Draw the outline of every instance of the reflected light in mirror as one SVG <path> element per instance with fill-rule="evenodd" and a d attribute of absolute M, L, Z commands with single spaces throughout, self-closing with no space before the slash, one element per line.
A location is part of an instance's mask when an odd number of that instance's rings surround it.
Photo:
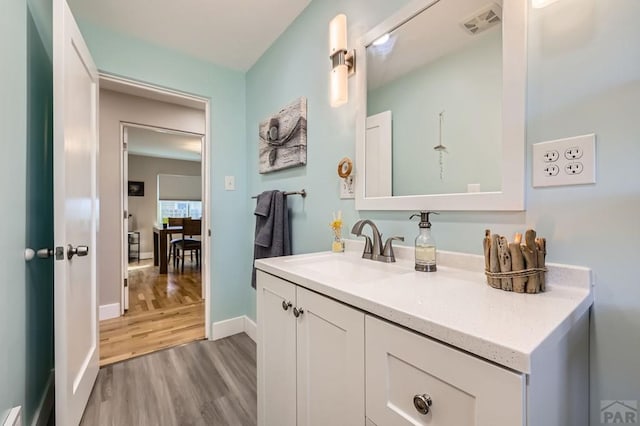
<path fill-rule="evenodd" d="M 389 33 L 387 33 L 382 36 L 374 41 L 372 44 L 375 46 L 380 46 L 385 44 L 389 41 L 390 37 Z"/>

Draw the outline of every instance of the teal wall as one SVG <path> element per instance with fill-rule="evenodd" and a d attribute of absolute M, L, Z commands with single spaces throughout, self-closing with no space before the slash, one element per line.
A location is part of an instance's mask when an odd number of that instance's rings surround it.
<path fill-rule="evenodd" d="M 51 1 L 29 1 L 27 29 L 27 103 L 27 179 L 26 183 L 27 201 L 26 228 L 26 246 L 34 248 L 53 247 L 53 90 L 51 30 Z M 52 369 L 54 368 L 53 304 L 53 259 L 38 259 L 26 264 L 26 359 L 27 367 L 25 379 L 26 386 L 25 405 L 25 424 L 30 424 L 33 416 L 48 390 L 47 384 L 53 385 Z"/>
<path fill-rule="evenodd" d="M 238 236 L 245 235 L 248 225 L 246 211 L 248 207 L 246 177 L 245 92 L 245 73 L 224 68 L 135 39 L 128 38 L 84 22 L 79 22 L 81 30 L 99 70 L 152 84 L 202 96 L 211 99 L 211 184 L 212 251 L 210 259 L 212 282 L 211 292 L 212 320 L 217 321 L 243 315 L 246 311 L 251 262 L 246 247 Z M 236 191 L 224 191 L 224 178 L 227 174 L 236 176 Z"/>
<path fill-rule="evenodd" d="M 506 235 L 532 227 L 549 240 L 549 261 L 587 266 L 593 269 L 596 282 L 591 328 L 591 425 L 599 424 L 600 400 L 617 399 L 637 400 L 640 396 L 640 370 L 638 360 L 640 349 L 640 289 L 636 268 L 640 235 L 640 169 L 637 164 L 640 154 L 638 108 L 640 104 L 640 28 L 635 22 L 640 13 L 640 3 L 636 0 L 562 0 L 546 8 L 530 11 L 529 26 L 527 127 L 526 212 L 446 212 L 433 219 L 433 233 L 441 249 L 481 254 L 481 242 L 485 227 Z M 348 228 L 361 216 L 374 219 L 386 235 L 403 235 L 411 241 L 418 227 L 408 220 L 409 212 L 356 212 L 353 201 L 340 200 L 335 166 L 342 156 L 354 156 L 355 106 L 353 99 L 343 107 L 331 109 L 328 103 L 327 29 L 329 20 L 338 12 L 345 12 L 349 19 L 349 38 L 351 44 L 392 10 L 406 2 L 322 0 L 313 2 L 253 67 L 247 74 L 247 142 L 249 194 L 270 188 L 287 189 L 307 188 L 309 194 L 305 202 L 294 196 L 292 204 L 292 227 L 294 253 L 328 250 L 330 238 L 328 226 L 332 211 L 342 209 Z M 263 175 L 257 174 L 257 126 L 259 121 L 299 95 L 308 97 L 308 162 L 306 167 Z M 532 189 L 530 159 L 531 143 L 589 133 L 597 133 L 597 184 L 588 186 Z M 255 299 L 250 299 L 250 315 L 255 316 Z"/>
<path fill-rule="evenodd" d="M 246 76 L 247 96 L 246 134 L 247 138 L 248 190 L 251 195 L 268 189 L 297 190 L 304 188 L 309 192 L 305 200 L 297 196 L 289 198 L 294 254 L 330 249 L 332 232 L 329 226 L 334 211 L 342 210 L 345 222 L 350 228 L 358 217 L 353 200 L 339 200 L 339 183 L 336 171 L 338 162 L 345 156 L 354 157 L 354 130 L 355 110 L 353 101 L 343 107 L 334 109 L 329 106 L 328 81 L 330 63 L 328 57 L 328 23 L 339 11 L 347 14 L 349 25 L 349 38 L 352 46 L 357 36 L 363 34 L 406 1 L 366 0 L 352 0 L 347 2 L 335 0 L 313 1 L 249 71 Z M 308 134 L 306 166 L 262 175 L 258 174 L 258 123 L 301 95 L 308 98 Z M 255 291 L 251 291 L 249 300 L 248 313 L 255 319 Z M 252 251 L 253 228 L 246 234 L 246 251 Z M 247 212 L 249 224 L 255 223 L 252 211 L 255 203 L 251 203 Z M 354 90 L 354 78 L 349 89 Z"/>
<path fill-rule="evenodd" d="M 367 116 L 390 110 L 392 113 L 393 162 L 392 173 L 393 195 L 441 194 L 467 192 L 467 184 L 480 183 L 482 191 L 500 191 L 501 183 L 502 49 L 501 27 L 495 27 L 462 50 L 454 52 L 429 63 L 367 93 Z M 439 152 L 433 149 L 439 142 L 439 113 L 444 110 L 443 143 L 447 148 L 447 152 L 442 154 L 444 174 L 440 177 Z"/>
<path fill-rule="evenodd" d="M 3 151 L 0 157 L 0 193 L 4 201 L 0 216 L 0 269 L 2 273 L 0 279 L 0 413 L 0 423 L 5 418 L 8 410 L 15 405 L 24 404 L 26 360 L 26 313 L 25 268 L 24 257 L 26 198 L 26 178 L 27 54 L 27 8 L 25 0 L 3 0 L 0 16 L 0 53 L 2 60 L 0 87 L 0 141 Z M 6 201 L 11 201 L 9 209 Z"/>

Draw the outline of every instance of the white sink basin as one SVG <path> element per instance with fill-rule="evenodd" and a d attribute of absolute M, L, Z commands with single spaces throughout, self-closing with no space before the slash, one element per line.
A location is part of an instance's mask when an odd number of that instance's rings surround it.
<path fill-rule="evenodd" d="M 386 263 L 375 261 L 341 253 L 324 253 L 324 254 L 305 256 L 301 258 L 292 259 L 285 261 L 291 267 L 313 273 L 314 275 L 338 281 L 358 282 L 359 283 L 376 281 L 411 272 L 413 270 L 394 263 Z"/>

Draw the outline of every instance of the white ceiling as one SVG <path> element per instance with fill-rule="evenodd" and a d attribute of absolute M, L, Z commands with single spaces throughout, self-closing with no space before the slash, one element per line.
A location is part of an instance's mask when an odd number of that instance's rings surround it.
<path fill-rule="evenodd" d="M 133 0 L 67 0 L 76 18 L 116 32 L 139 39 L 209 61 L 222 66 L 245 71 L 249 69 L 266 50 L 284 31 L 295 18 L 301 13 L 311 0 L 157 0 L 150 1 Z"/>
<path fill-rule="evenodd" d="M 128 127 L 128 150 L 129 154 L 172 159 L 195 161 L 201 161 L 201 137 L 192 135 L 180 134 L 172 132 L 157 131 L 145 128 L 132 127 Z"/>

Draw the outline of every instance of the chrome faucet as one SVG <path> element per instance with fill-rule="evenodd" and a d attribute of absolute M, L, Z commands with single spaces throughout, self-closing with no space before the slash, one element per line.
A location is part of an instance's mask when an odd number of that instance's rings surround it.
<path fill-rule="evenodd" d="M 362 257 L 366 259 L 370 259 L 388 263 L 395 262 L 395 258 L 392 245 L 393 240 L 405 241 L 403 237 L 397 237 L 397 236 L 388 238 L 383 247 L 382 242 L 382 236 L 377 227 L 371 220 L 367 219 L 357 221 L 352 228 L 351 233 L 357 236 L 361 236 L 365 237 L 365 245 Z M 372 230 L 372 235 L 373 241 L 369 236 L 361 234 L 365 225 L 369 225 Z"/>

